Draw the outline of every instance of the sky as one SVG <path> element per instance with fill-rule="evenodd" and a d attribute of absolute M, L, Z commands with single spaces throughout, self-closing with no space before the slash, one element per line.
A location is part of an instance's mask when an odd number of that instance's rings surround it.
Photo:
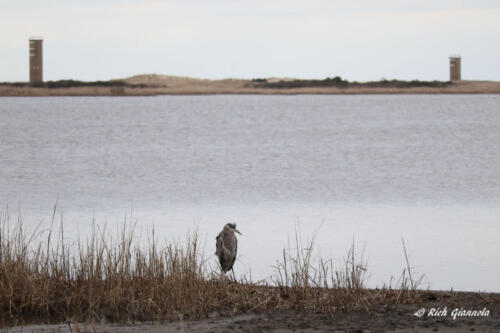
<path fill-rule="evenodd" d="M 0 81 L 28 81 L 28 40 L 30 36 L 42 36 L 44 40 L 44 80 L 74 79 L 79 80 L 104 80 L 148 73 L 207 78 L 252 78 L 275 77 L 316 78 L 340 76 L 348 80 L 365 81 L 389 79 L 449 80 L 448 57 L 453 54 L 462 55 L 462 78 L 470 80 L 500 80 L 500 1 L 496 0 L 285 0 L 74 0 L 0 0 Z"/>

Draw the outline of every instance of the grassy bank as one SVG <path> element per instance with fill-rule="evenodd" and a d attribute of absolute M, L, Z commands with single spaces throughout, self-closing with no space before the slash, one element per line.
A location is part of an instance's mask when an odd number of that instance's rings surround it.
<path fill-rule="evenodd" d="M 12 221 L 9 216 L 3 216 L 0 233 L 0 324 L 4 326 L 32 323 L 82 322 L 131 322 L 135 321 L 192 319 L 257 312 L 274 312 L 286 310 L 332 315 L 340 311 L 366 311 L 381 305 L 419 302 L 421 294 L 408 266 L 395 286 L 388 285 L 381 289 L 369 290 L 365 288 L 366 262 L 355 257 L 355 250 L 351 248 L 342 266 L 336 268 L 331 260 L 313 260 L 313 241 L 304 245 L 298 234 L 294 242 L 275 263 L 273 276 L 270 280 L 255 283 L 245 276 L 237 281 L 221 275 L 217 269 L 212 269 L 203 256 L 196 235 L 188 236 L 185 243 L 160 244 L 153 231 L 148 235 L 147 245 L 140 245 L 131 226 L 124 226 L 119 235 L 109 233 L 95 225 L 86 241 L 66 239 L 62 222 L 55 233 L 53 226 L 45 230 L 38 228 L 27 233 L 20 220 Z"/>

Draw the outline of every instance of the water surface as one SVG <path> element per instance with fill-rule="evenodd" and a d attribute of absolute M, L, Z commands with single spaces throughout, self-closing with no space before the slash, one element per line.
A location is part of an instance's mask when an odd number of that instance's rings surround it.
<path fill-rule="evenodd" d="M 40 220 L 49 221 L 53 205 L 57 201 L 71 230 L 84 235 L 94 217 L 98 223 L 121 224 L 126 216 L 138 221 L 138 229 L 153 225 L 164 238 L 181 237 L 195 227 L 206 242 L 207 253 L 211 254 L 215 235 L 225 222 L 236 222 L 244 235 L 240 240 L 240 256 L 236 272 L 249 273 L 256 279 L 267 277 L 287 240 L 299 227 L 305 240 L 315 234 L 322 255 L 340 263 L 353 239 L 360 249 L 364 247 L 371 274 L 368 285 L 378 285 L 401 272 L 405 265 L 401 243 L 404 236 L 413 269 L 426 275 L 432 289 L 499 290 L 500 270 L 500 223 L 500 98 L 495 95 L 414 95 L 366 96 L 205 96 L 0 98 L 0 203 L 13 215 L 21 213 L 26 224 L 33 226 Z"/>

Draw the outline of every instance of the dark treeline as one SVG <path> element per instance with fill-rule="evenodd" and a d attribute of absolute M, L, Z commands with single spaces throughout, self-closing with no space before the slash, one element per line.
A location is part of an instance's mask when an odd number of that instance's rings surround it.
<path fill-rule="evenodd" d="M 142 84 L 128 84 L 127 82 L 119 80 L 103 81 L 89 81 L 67 80 L 59 80 L 57 81 L 50 81 L 33 83 L 27 82 L 12 82 L 14 83 L 4 82 L 0 83 L 0 85 L 18 87 L 26 87 L 53 88 L 61 88 L 84 87 L 122 87 L 141 88 L 145 88 L 149 86 Z"/>
<path fill-rule="evenodd" d="M 295 88 L 318 87 L 327 87 L 350 88 L 359 87 L 382 88 L 399 88 L 422 87 L 446 87 L 452 83 L 449 81 L 426 81 L 414 80 L 410 81 L 396 80 L 391 80 L 383 79 L 379 81 L 359 82 L 354 81 L 352 82 L 345 80 L 338 76 L 331 78 L 327 77 L 326 79 L 320 80 L 290 80 L 286 81 L 270 82 L 266 79 L 253 79 L 251 84 L 255 87 L 270 88 L 280 89 Z"/>

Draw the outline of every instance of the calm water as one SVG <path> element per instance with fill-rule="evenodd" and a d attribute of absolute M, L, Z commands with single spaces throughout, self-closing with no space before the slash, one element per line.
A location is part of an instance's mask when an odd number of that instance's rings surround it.
<path fill-rule="evenodd" d="M 488 95 L 444 96 L 185 96 L 97 98 L 0 98 L 0 205 L 12 215 L 21 214 L 26 225 L 33 226 L 41 220 L 48 222 L 55 202 L 63 209 L 65 223 L 74 234 L 85 235 L 93 218 L 99 223 L 120 224 L 126 219 L 138 220 L 138 230 L 154 225 L 163 238 L 181 238 L 196 227 L 211 254 L 215 236 L 224 223 L 235 221 L 244 235 L 240 239 L 240 257 L 235 271 L 250 274 L 254 280 L 266 277 L 297 227 L 305 240 L 315 234 L 321 255 L 341 262 L 353 240 L 360 249 L 364 247 L 370 273 L 369 285 L 374 286 L 399 275 L 405 265 L 401 243 L 404 236 L 413 269 L 424 274 L 431 289 L 500 290 L 500 146 L 500 96 Z"/>

